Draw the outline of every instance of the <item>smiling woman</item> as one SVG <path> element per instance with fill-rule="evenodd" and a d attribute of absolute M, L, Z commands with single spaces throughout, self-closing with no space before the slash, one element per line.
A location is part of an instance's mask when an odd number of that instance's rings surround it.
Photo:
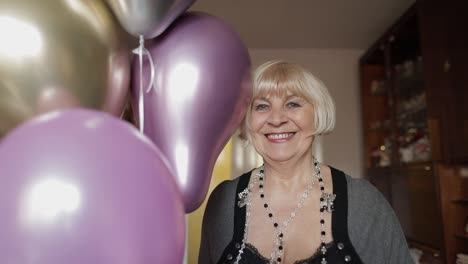
<path fill-rule="evenodd" d="M 280 61 L 266 62 L 255 71 L 253 98 L 241 128 L 241 136 L 252 144 L 264 161 L 263 165 L 233 180 L 221 183 L 211 195 L 204 215 L 199 263 L 358 263 L 411 263 L 408 248 L 400 226 L 391 208 L 381 194 L 366 181 L 354 179 L 333 167 L 322 164 L 313 156 L 312 151 L 315 136 L 330 133 L 335 126 L 335 106 L 324 84 L 300 65 Z"/>

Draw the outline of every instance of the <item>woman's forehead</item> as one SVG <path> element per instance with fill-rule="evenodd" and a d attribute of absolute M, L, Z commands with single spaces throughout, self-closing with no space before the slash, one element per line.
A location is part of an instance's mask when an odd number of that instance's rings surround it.
<path fill-rule="evenodd" d="M 254 100 L 257 99 L 268 99 L 272 97 L 291 98 L 295 97 L 299 97 L 305 99 L 306 99 L 306 96 L 303 94 L 296 91 L 290 90 L 272 90 L 268 91 L 263 91 L 254 96 Z"/>

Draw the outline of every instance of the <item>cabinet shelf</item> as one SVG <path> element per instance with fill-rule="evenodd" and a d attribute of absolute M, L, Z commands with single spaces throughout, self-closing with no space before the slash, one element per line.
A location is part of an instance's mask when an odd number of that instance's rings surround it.
<path fill-rule="evenodd" d="M 457 237 L 459 239 L 463 240 L 468 241 L 468 234 L 464 233 L 466 234 L 463 234 L 459 233 L 461 234 L 456 234 L 455 237 Z"/>
<path fill-rule="evenodd" d="M 414 119 L 419 120 L 423 120 L 427 118 L 419 118 L 421 117 L 419 116 L 423 116 L 425 117 L 427 114 L 427 106 L 424 104 L 413 107 L 407 110 L 401 111 L 397 113 L 397 118 L 399 121 L 402 120 Z"/>
<path fill-rule="evenodd" d="M 419 169 L 424 170 L 428 171 L 431 170 L 431 169 L 433 165 L 431 160 L 426 160 L 428 161 L 416 161 L 401 163 L 400 167 L 404 169 L 416 169 L 421 168 Z"/>
<path fill-rule="evenodd" d="M 391 129 L 385 128 L 369 128 L 365 131 L 371 133 L 390 133 L 391 131 Z"/>
<path fill-rule="evenodd" d="M 412 120 L 411 121 L 403 122 L 399 122 L 398 125 L 398 129 L 422 129 L 426 130 L 428 127 L 427 120 L 416 121 Z"/>
<path fill-rule="evenodd" d="M 392 166 L 390 165 L 386 165 L 388 166 L 372 166 L 367 169 L 371 170 L 386 169 L 388 169 Z"/>
<path fill-rule="evenodd" d="M 419 76 L 404 77 L 397 79 L 396 84 L 396 95 L 399 96 L 407 98 L 413 93 L 418 90 L 420 90 L 424 88 L 424 80 L 423 80 L 421 75 L 417 75 Z"/>
<path fill-rule="evenodd" d="M 408 243 L 410 247 L 414 247 L 431 253 L 432 255 L 436 256 L 440 256 L 440 250 L 437 249 L 427 245 L 419 243 L 420 242 L 415 241 L 410 238 L 407 238 Z"/>
<path fill-rule="evenodd" d="M 371 97 L 375 97 L 379 98 L 388 96 L 388 91 L 384 91 L 380 92 L 369 92 L 369 96 Z"/>
<path fill-rule="evenodd" d="M 461 199 L 457 199 L 452 201 L 453 203 L 462 205 L 467 206 L 468 206 L 468 198 L 465 198 Z"/>

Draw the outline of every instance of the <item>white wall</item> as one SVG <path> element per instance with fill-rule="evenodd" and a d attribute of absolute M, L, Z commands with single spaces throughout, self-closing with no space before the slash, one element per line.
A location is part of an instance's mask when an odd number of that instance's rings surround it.
<path fill-rule="evenodd" d="M 354 177 L 363 177 L 363 150 L 360 97 L 358 62 L 359 58 L 363 52 L 362 50 L 346 49 L 251 49 L 250 53 L 252 60 L 253 66 L 256 67 L 268 60 L 279 59 L 298 63 L 309 69 L 312 73 L 322 80 L 328 88 L 335 101 L 337 109 L 337 121 L 335 131 L 331 134 L 317 140 L 317 158 L 323 162 L 342 170 Z"/>

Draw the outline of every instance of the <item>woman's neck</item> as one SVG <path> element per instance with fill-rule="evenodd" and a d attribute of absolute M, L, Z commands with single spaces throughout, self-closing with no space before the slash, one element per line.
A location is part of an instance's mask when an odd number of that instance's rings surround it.
<path fill-rule="evenodd" d="M 277 192 L 293 193 L 298 191 L 302 192 L 304 190 L 304 186 L 307 186 L 315 172 L 313 158 L 312 154 L 303 157 L 296 161 L 279 162 L 265 161 L 264 167 L 265 181 L 266 188 L 272 191 Z"/>

